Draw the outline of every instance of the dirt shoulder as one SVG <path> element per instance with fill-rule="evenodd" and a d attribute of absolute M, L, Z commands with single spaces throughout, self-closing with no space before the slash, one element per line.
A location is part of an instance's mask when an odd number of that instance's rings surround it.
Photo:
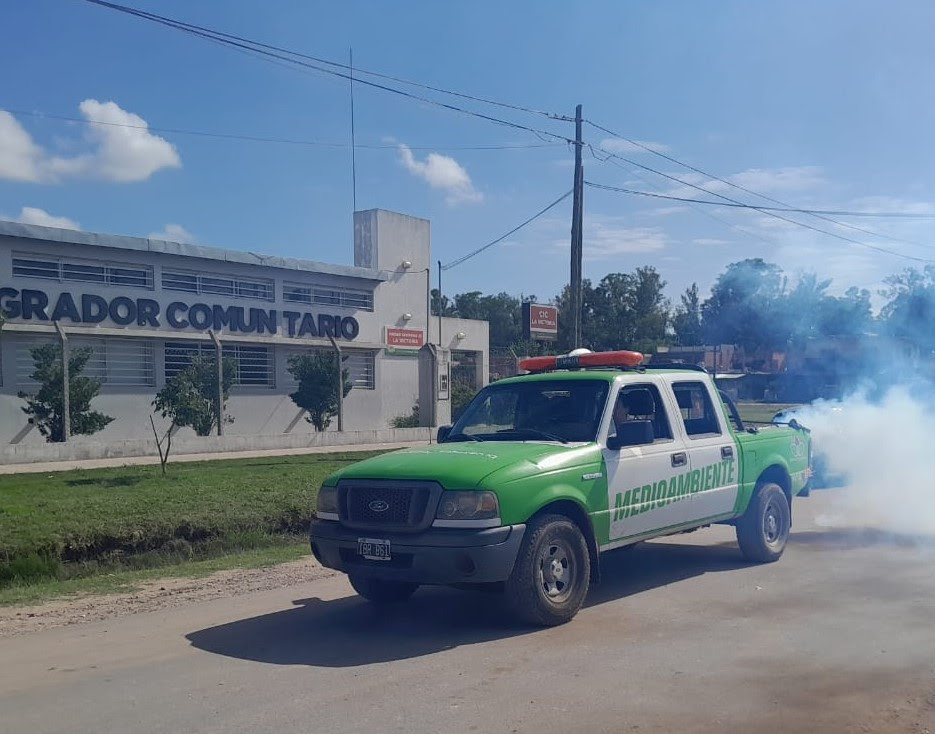
<path fill-rule="evenodd" d="M 74 598 L 64 598 L 36 605 L 0 608 L 0 638 L 40 631 L 45 629 L 79 624 L 163 609 L 214 599 L 231 597 L 296 585 L 335 574 L 308 557 L 300 560 L 265 568 L 224 570 L 201 578 L 172 578 L 141 582 L 135 591 Z"/>

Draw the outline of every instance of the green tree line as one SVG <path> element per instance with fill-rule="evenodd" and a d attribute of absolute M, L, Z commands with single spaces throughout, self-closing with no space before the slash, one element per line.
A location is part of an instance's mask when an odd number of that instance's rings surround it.
<path fill-rule="evenodd" d="M 652 354 L 660 346 L 695 346 L 705 344 L 735 344 L 748 351 L 787 349 L 815 336 L 856 336 L 870 333 L 897 337 L 909 342 L 925 353 L 935 350 L 935 330 L 930 329 L 935 317 L 935 266 L 907 269 L 885 279 L 885 287 L 878 294 L 885 300 L 878 314 L 874 316 L 869 290 L 850 286 L 840 296 L 829 293 L 832 281 L 809 272 L 790 279 L 777 265 L 756 257 L 729 264 L 716 280 L 706 297 L 694 283 L 673 303 L 665 294 L 666 281 L 653 266 L 644 266 L 627 273 L 609 273 L 596 283 L 585 278 L 582 289 L 582 344 L 593 350 L 632 349 Z M 432 292 L 433 313 L 490 322 L 490 345 L 493 350 L 512 348 L 518 353 L 535 353 L 535 347 L 524 342 L 522 331 L 522 305 L 524 301 L 538 302 L 535 296 L 516 296 L 503 292 L 491 296 L 475 290 L 449 297 Z M 571 348 L 572 318 L 568 286 L 547 301 L 559 308 L 559 336 L 552 349 L 562 352 Z"/>

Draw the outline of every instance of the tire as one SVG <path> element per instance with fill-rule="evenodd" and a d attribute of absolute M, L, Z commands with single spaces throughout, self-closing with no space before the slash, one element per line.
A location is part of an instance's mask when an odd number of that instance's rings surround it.
<path fill-rule="evenodd" d="M 382 604 L 403 602 L 409 599 L 418 588 L 418 584 L 354 575 L 349 575 L 349 582 L 356 592 L 362 597 L 372 602 Z"/>
<path fill-rule="evenodd" d="M 742 553 L 747 560 L 760 563 L 776 562 L 782 555 L 787 542 L 791 524 L 791 510 L 788 499 L 780 486 L 769 481 L 758 486 L 745 513 L 738 522 L 736 528 L 737 539 Z"/>
<path fill-rule="evenodd" d="M 577 525 L 566 516 L 550 514 L 536 518 L 528 524 L 513 570 L 505 585 L 504 591 L 507 602 L 514 616 L 523 622 L 538 626 L 554 626 L 570 621 L 582 607 L 588 591 L 590 580 L 590 559 L 585 539 Z"/>

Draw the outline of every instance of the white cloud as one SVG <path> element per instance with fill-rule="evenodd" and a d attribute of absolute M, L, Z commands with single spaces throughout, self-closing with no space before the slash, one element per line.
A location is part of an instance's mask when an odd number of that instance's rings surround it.
<path fill-rule="evenodd" d="M 724 245 L 731 244 L 731 242 L 727 240 L 715 238 L 696 238 L 692 240 L 693 244 L 701 246 L 719 246 Z"/>
<path fill-rule="evenodd" d="M 608 152 L 615 153 L 645 153 L 647 148 L 651 151 L 655 152 L 664 153 L 670 151 L 670 147 L 662 143 L 650 141 L 635 140 L 632 142 L 618 138 L 607 138 L 600 141 L 600 148 Z"/>
<path fill-rule="evenodd" d="M 52 215 L 40 208 L 32 207 L 22 207 L 20 214 L 12 220 L 20 223 L 75 230 L 80 229 L 80 226 L 76 221 L 66 217 Z"/>
<path fill-rule="evenodd" d="M 175 147 L 163 138 L 149 132 L 147 122 L 138 115 L 125 111 L 115 103 L 86 99 L 78 106 L 85 120 L 84 143 L 90 150 L 71 157 L 54 156 L 33 141 L 30 135 L 11 114 L 0 110 L 0 178 L 18 181 L 45 183 L 55 183 L 67 178 L 88 178 L 119 182 L 134 182 L 146 180 L 156 172 L 165 168 L 180 168 L 181 161 Z"/>
<path fill-rule="evenodd" d="M 0 178 L 14 181 L 33 182 L 39 181 L 41 177 L 39 164 L 43 156 L 43 150 L 33 142 L 29 134 L 10 113 L 0 110 Z"/>
<path fill-rule="evenodd" d="M 592 217 L 585 224 L 585 230 L 583 238 L 583 257 L 587 260 L 602 260 L 624 255 L 645 254 L 658 252 L 664 249 L 669 242 L 669 238 L 663 230 L 656 228 L 624 227 L 616 223 L 620 220 L 612 217 L 600 218 Z M 556 250 L 568 250 L 569 242 L 567 238 L 556 241 L 552 244 Z"/>
<path fill-rule="evenodd" d="M 181 225 L 169 223 L 165 226 L 161 232 L 152 232 L 146 236 L 150 239 L 163 240 L 167 241 L 192 244 L 196 242 L 196 238 Z"/>
<path fill-rule="evenodd" d="M 467 202 L 479 202 L 483 200 L 483 194 L 475 189 L 470 177 L 466 170 L 453 158 L 436 153 L 431 153 L 422 161 L 416 160 L 408 146 L 400 144 L 401 161 L 408 171 L 428 183 L 431 188 L 447 191 L 446 202 L 450 205 Z"/>
<path fill-rule="evenodd" d="M 695 198 L 706 198 L 706 194 L 693 187 L 698 186 L 715 193 L 726 194 L 734 198 L 741 198 L 743 192 L 738 191 L 734 186 L 740 186 L 761 193 L 776 195 L 808 192 L 828 183 L 823 174 L 823 170 L 817 166 L 789 166 L 771 169 L 749 169 L 722 177 L 723 181 L 714 180 L 696 173 L 673 172 L 671 175 L 693 186 L 676 186 L 665 193 L 671 196 Z"/>

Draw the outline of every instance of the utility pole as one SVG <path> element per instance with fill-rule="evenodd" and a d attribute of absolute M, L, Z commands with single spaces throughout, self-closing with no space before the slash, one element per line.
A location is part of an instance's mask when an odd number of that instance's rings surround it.
<path fill-rule="evenodd" d="M 572 223 L 571 234 L 570 295 L 573 318 L 572 335 L 572 345 L 575 349 L 581 346 L 582 334 L 582 264 L 583 242 L 583 183 L 582 146 L 582 105 L 578 104 L 576 108 L 575 120 L 576 128 Z"/>

